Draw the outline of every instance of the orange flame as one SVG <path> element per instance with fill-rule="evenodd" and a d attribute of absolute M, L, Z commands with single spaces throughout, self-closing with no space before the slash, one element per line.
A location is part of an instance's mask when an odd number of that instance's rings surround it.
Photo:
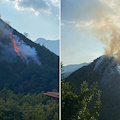
<path fill-rule="evenodd" d="M 20 50 L 18 46 L 15 42 L 15 40 L 12 36 L 14 35 L 10 32 L 10 35 L 9 35 L 13 44 L 14 49 L 17 54 L 18 54 L 18 57 L 19 55 L 22 60 L 24 63 L 24 60 L 20 52 Z"/>

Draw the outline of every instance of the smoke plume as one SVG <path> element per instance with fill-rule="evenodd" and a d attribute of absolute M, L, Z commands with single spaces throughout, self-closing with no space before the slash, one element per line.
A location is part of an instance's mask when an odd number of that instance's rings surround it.
<path fill-rule="evenodd" d="M 16 35 L 15 35 L 11 32 L 13 32 L 13 29 L 7 24 L 0 19 L 0 50 L 1 48 L 0 57 L 1 55 L 0 60 L 4 60 L 10 62 L 15 62 L 15 59 L 17 62 L 18 58 L 20 58 L 19 60 L 21 59 L 23 63 L 28 64 L 31 62 L 33 62 L 39 65 L 40 65 L 39 59 L 37 55 L 37 52 L 34 47 L 31 47 L 28 45 Z"/>
<path fill-rule="evenodd" d="M 93 21 L 90 22 L 92 23 L 88 24 L 92 26 L 92 30 L 93 34 L 97 37 L 97 39 L 105 45 L 104 52 L 104 54 L 110 55 L 112 54 L 116 54 L 116 52 L 119 56 L 120 52 L 120 46 L 119 48 L 120 44 L 120 23 L 118 21 L 120 18 L 120 16 L 116 16 L 116 18 L 114 15 L 114 17 L 110 15 L 109 15 L 105 17 L 99 22 Z"/>
<path fill-rule="evenodd" d="M 103 43 L 105 47 L 104 48 L 104 54 L 106 55 L 117 54 L 117 58 L 120 59 L 120 9 L 119 4 L 120 6 L 120 1 L 116 0 L 110 0 L 103 1 L 105 0 L 99 0 L 100 2 L 104 4 L 104 6 L 101 5 L 99 9 L 96 9 L 95 13 L 92 18 L 92 19 L 86 22 L 87 21 L 80 21 L 80 22 L 76 24 L 76 28 L 77 27 L 83 30 L 88 33 L 88 32 L 92 35 L 94 35 L 97 39 L 99 41 Z M 105 7 L 105 5 L 110 8 L 110 10 L 106 10 Z M 102 17 L 101 15 L 102 13 Z"/>

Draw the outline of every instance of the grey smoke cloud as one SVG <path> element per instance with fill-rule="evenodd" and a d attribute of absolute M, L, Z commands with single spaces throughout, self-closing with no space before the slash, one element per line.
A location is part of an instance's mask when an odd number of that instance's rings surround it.
<path fill-rule="evenodd" d="M 0 19 L 0 61 L 3 60 L 10 62 L 13 62 L 18 61 L 18 58 L 22 58 L 20 59 L 24 62 L 22 63 L 29 64 L 31 62 L 33 62 L 39 65 L 42 64 L 39 61 L 39 59 L 37 55 L 37 52 L 34 47 L 31 47 L 28 45 L 23 41 L 16 35 L 12 34 L 13 31 L 12 28 L 9 28 L 11 27 Z"/>
<path fill-rule="evenodd" d="M 17 61 L 17 55 L 14 50 L 12 46 L 12 44 L 10 44 L 10 40 L 9 35 L 10 32 L 14 32 L 13 31 L 9 26 L 9 25 L 5 23 L 0 19 L 0 61 L 15 62 Z"/>
<path fill-rule="evenodd" d="M 37 55 L 37 52 L 34 47 L 31 47 L 24 42 L 16 35 L 10 34 L 10 36 L 12 39 L 13 45 L 15 50 L 18 55 L 19 57 L 20 55 L 20 57 L 24 63 L 29 64 L 29 62 L 33 61 L 33 62 L 38 64 L 38 65 L 42 64 L 40 63 Z"/>
<path fill-rule="evenodd" d="M 9 33 L 14 31 L 9 27 L 9 25 L 4 22 L 0 19 L 0 41 L 3 41 L 1 42 L 6 43 L 9 39 Z M 7 39 L 7 41 L 4 40 Z"/>
<path fill-rule="evenodd" d="M 101 74 L 102 78 L 101 84 L 104 85 L 106 85 L 107 83 L 107 85 L 112 81 L 114 80 L 114 82 L 118 80 L 119 82 L 120 72 L 120 61 L 117 61 L 115 57 L 117 56 L 117 54 L 115 55 L 106 55 L 102 56 L 98 59 L 94 68 L 94 70 L 99 72 Z"/>

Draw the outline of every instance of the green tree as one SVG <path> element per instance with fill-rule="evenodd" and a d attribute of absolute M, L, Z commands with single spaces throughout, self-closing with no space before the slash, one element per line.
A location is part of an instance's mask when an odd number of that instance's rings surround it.
<path fill-rule="evenodd" d="M 64 81 L 64 76 L 62 75 L 64 75 L 62 72 L 61 78 L 62 78 L 61 82 L 62 101 L 62 120 L 78 120 L 76 119 L 81 120 L 97 120 L 97 118 L 99 115 L 99 111 L 101 104 L 100 97 L 101 93 L 100 90 L 97 89 L 97 83 L 92 83 L 94 84 L 89 87 L 87 82 L 85 80 L 81 86 L 81 90 L 79 94 L 80 95 L 75 94 L 73 91 L 74 86 L 73 83 L 67 82 Z M 61 67 L 62 69 L 62 66 Z"/>
<path fill-rule="evenodd" d="M 64 76 L 65 74 L 63 68 L 63 62 L 61 62 L 61 82 L 64 82 Z"/>
<path fill-rule="evenodd" d="M 28 37 L 29 36 L 28 33 L 24 32 L 25 37 Z"/>
<path fill-rule="evenodd" d="M 58 105 L 57 101 L 54 100 L 44 95 L 42 94 L 44 93 L 35 94 L 37 93 L 24 95 L 19 93 L 20 94 L 14 94 L 13 91 L 8 90 L 4 89 L 0 91 L 0 120 L 58 120 Z"/>

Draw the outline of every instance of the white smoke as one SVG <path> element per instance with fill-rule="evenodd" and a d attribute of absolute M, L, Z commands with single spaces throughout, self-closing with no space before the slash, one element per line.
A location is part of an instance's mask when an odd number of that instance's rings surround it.
<path fill-rule="evenodd" d="M 32 48 L 24 43 L 25 44 L 22 43 L 21 45 L 21 42 L 19 47 L 22 55 L 26 63 L 27 63 L 28 65 L 31 60 L 36 63 L 40 65 L 41 63 L 39 61 L 37 54 L 37 52 L 33 46 Z"/>
<path fill-rule="evenodd" d="M 30 64 L 28 63 L 33 62 L 39 65 L 42 64 L 39 61 L 39 59 L 37 53 L 37 52 L 34 47 L 31 47 L 22 41 L 18 36 L 13 34 L 12 31 L 13 33 L 13 29 L 7 24 L 0 19 L 0 43 L 1 53 L 0 53 L 1 55 L 0 60 L 5 60 L 3 59 L 7 60 L 8 58 L 8 62 L 10 62 L 8 56 L 12 56 L 10 58 L 11 62 L 16 56 L 16 61 L 19 56 L 25 64 Z"/>
<path fill-rule="evenodd" d="M 94 71 L 96 71 L 101 75 L 102 79 L 101 84 L 106 85 L 104 84 L 108 84 L 113 80 L 119 80 L 120 76 L 120 61 L 116 59 L 117 55 L 103 55 L 105 56 L 101 56 L 98 60 L 97 58 L 95 66 L 94 69 Z"/>
<path fill-rule="evenodd" d="M 17 48 L 19 51 L 19 55 L 22 59 L 24 63 L 29 64 L 29 62 L 33 61 L 33 62 L 38 64 L 38 65 L 42 64 L 40 63 L 37 55 L 37 52 L 34 47 L 31 47 L 25 43 L 23 42 L 25 41 L 23 41 L 16 35 L 11 34 L 12 38 L 13 39 L 15 43 L 13 44 L 16 44 Z"/>
<path fill-rule="evenodd" d="M 4 38 L 9 37 L 9 33 L 14 31 L 9 27 L 9 25 L 4 22 L 0 19 L 0 42 L 2 38 L 3 40 Z"/>

